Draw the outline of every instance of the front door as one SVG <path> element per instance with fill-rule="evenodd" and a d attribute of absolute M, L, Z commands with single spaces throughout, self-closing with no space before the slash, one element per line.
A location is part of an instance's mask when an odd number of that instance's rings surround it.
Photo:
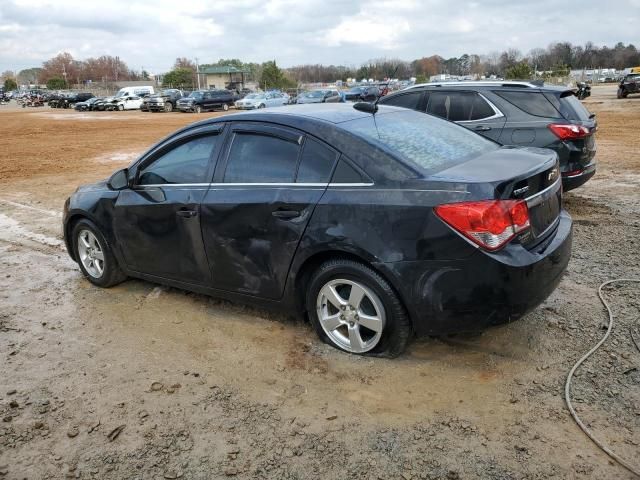
<path fill-rule="evenodd" d="M 301 238 L 317 203 L 326 189 L 337 154 L 330 147 L 295 130 L 261 124 L 235 124 L 232 128 L 225 158 L 216 171 L 215 181 L 202 202 L 202 228 L 206 251 L 211 268 L 212 286 L 218 289 L 237 292 L 269 299 L 277 299 L 282 296 L 291 263 Z"/>
<path fill-rule="evenodd" d="M 162 147 L 143 161 L 137 169 L 133 187 L 120 192 L 115 209 L 115 228 L 126 264 L 132 270 L 169 279 L 198 284 L 206 284 L 211 279 L 202 239 L 200 215 L 200 205 L 210 183 L 215 161 L 220 147 L 221 137 L 219 128 L 214 131 L 200 131 L 193 135 L 184 135 Z"/>

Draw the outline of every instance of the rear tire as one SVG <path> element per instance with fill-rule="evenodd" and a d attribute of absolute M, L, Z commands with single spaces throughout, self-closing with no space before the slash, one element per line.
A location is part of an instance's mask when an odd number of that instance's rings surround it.
<path fill-rule="evenodd" d="M 325 342 L 337 349 L 353 354 L 393 358 L 403 353 L 409 341 L 412 331 L 410 320 L 401 300 L 387 281 L 371 268 L 361 263 L 346 259 L 335 259 L 323 263 L 312 275 L 306 289 L 305 302 L 310 321 L 319 337 Z"/>
<path fill-rule="evenodd" d="M 122 282 L 127 278 L 126 274 L 121 270 L 111 248 L 100 231 L 94 223 L 87 219 L 82 219 L 75 224 L 72 231 L 72 239 L 75 258 L 85 278 L 95 285 L 100 287 L 107 288 Z"/>
<path fill-rule="evenodd" d="M 622 99 L 627 98 L 628 94 L 624 89 L 620 88 L 618 88 L 617 93 L 617 97 L 618 99 Z"/>

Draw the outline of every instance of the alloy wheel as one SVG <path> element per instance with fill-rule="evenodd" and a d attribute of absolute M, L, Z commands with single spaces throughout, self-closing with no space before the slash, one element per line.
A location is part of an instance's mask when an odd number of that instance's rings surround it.
<path fill-rule="evenodd" d="M 385 310 L 382 302 L 376 294 L 363 284 L 348 279 L 335 279 L 326 283 L 319 291 L 316 304 L 318 320 L 324 331 L 333 343 L 346 351 L 354 353 L 363 353 L 371 350 L 380 342 L 385 323 Z"/>
<path fill-rule="evenodd" d="M 87 229 L 82 229 L 78 234 L 77 242 L 78 254 L 84 268 L 88 274 L 95 278 L 101 278 L 104 272 L 105 262 L 104 252 L 100 243 L 94 233 Z"/>

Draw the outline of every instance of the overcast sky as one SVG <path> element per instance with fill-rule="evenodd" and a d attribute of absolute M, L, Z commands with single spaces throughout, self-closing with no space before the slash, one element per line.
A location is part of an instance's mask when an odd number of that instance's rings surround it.
<path fill-rule="evenodd" d="M 568 41 L 579 45 L 591 39 L 596 45 L 639 42 L 640 0 L 583 0 L 579 1 L 537 0 L 532 2 L 504 0 L 461 1 L 449 0 L 295 0 L 155 0 L 147 1 L 125 0 L 0 0 L 0 71 L 40 66 L 43 61 L 63 51 L 68 51 L 77 59 L 103 55 L 117 55 L 133 69 L 143 68 L 155 74 L 170 69 L 176 57 L 199 58 L 200 63 L 213 62 L 220 58 L 234 58 L 258 62 L 274 59 L 282 66 L 310 63 L 356 65 L 377 57 L 397 57 L 408 60 L 435 54 L 449 57 L 469 53 L 482 54 L 514 46 L 525 53 L 535 47 L 545 47 L 553 41 Z"/>

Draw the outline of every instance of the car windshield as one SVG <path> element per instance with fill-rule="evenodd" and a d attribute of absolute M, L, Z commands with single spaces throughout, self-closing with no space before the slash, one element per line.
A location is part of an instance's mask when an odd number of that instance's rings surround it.
<path fill-rule="evenodd" d="M 265 95 L 264 94 L 252 93 L 254 94 L 250 94 L 245 97 L 247 99 L 264 99 L 265 97 Z"/>
<path fill-rule="evenodd" d="M 426 175 L 434 174 L 490 151 L 500 148 L 499 145 L 484 138 L 479 135 L 453 123 L 422 113 L 411 111 L 398 111 L 380 114 L 341 123 L 346 130 L 371 142 L 412 165 L 416 166 Z"/>
<path fill-rule="evenodd" d="M 347 93 L 361 93 L 363 90 L 364 92 L 365 87 L 354 87 L 347 91 Z"/>
<path fill-rule="evenodd" d="M 123 97 L 129 94 L 128 93 L 128 92 L 123 91 L 119 91 L 116 95 L 115 98 L 118 98 Z"/>
<path fill-rule="evenodd" d="M 197 99 L 201 99 L 203 97 L 203 93 L 198 91 L 194 91 L 188 96 L 191 98 Z"/>
<path fill-rule="evenodd" d="M 305 96 L 309 98 L 323 98 L 326 92 L 323 90 L 316 90 L 314 91 L 306 92 Z"/>

